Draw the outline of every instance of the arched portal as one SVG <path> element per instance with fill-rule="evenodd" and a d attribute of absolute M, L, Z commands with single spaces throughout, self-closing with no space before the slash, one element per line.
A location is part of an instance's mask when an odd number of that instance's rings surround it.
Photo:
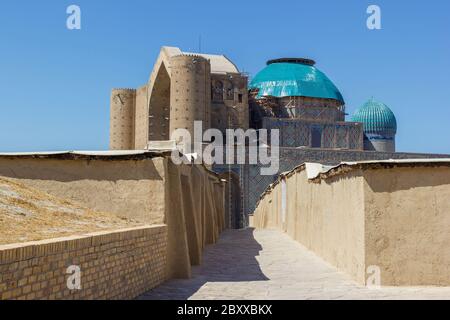
<path fill-rule="evenodd" d="M 169 130 L 170 108 L 170 77 L 168 71 L 164 62 L 162 62 L 153 83 L 154 83 L 150 93 L 149 106 L 149 128 L 148 126 L 149 134 L 149 141 L 156 141 L 169 140 Z"/>

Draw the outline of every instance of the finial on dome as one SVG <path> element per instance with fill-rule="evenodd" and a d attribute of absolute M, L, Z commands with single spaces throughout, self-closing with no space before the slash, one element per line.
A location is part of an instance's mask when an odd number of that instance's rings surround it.
<path fill-rule="evenodd" d="M 312 66 L 314 66 L 316 62 L 314 60 L 305 58 L 277 58 L 279 59 L 274 59 L 267 61 L 267 65 L 269 65 L 275 63 L 291 63 L 302 64 Z"/>

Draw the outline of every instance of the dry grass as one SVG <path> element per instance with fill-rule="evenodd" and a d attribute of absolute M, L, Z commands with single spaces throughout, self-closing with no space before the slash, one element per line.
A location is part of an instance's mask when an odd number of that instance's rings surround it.
<path fill-rule="evenodd" d="M 16 182 L 0 177 L 0 244 L 6 244 L 39 240 L 81 234 L 103 230 L 111 230 L 142 225 L 142 223 L 134 220 L 122 218 L 110 213 L 94 211 L 90 209 L 80 206 L 70 201 L 54 197 L 44 192 L 37 190 Z"/>

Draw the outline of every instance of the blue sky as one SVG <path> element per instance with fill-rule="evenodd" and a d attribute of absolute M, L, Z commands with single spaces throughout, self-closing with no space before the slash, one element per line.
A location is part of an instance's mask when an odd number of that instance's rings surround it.
<path fill-rule="evenodd" d="M 399 126 L 397 145 L 399 151 L 450 153 L 450 79 L 450 0 L 420 1 L 357 0 L 275 1 L 164 1 L 132 0 L 126 1 L 86 0 L 20 1 L 3 2 L 0 12 L 0 95 L 0 151 L 79 150 L 101 150 L 108 149 L 110 89 L 114 87 L 138 87 L 147 81 L 153 64 L 162 45 L 178 46 L 187 51 L 197 51 L 199 35 L 202 39 L 202 53 L 225 53 L 242 69 L 253 75 L 264 67 L 266 59 L 290 56 L 309 57 L 317 60 L 317 67 L 326 73 L 343 93 L 349 114 L 372 96 L 388 104 L 396 115 Z M 66 27 L 66 8 L 71 4 L 80 5 L 82 13 L 82 30 L 69 31 Z M 380 5 L 382 14 L 382 30 L 369 31 L 366 26 L 366 10 L 369 4 Z"/>

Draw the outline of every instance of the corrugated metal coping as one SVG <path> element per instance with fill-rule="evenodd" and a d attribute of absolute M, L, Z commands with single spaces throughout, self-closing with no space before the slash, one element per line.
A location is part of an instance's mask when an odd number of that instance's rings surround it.
<path fill-rule="evenodd" d="M 310 172 L 309 180 L 325 179 L 337 174 L 342 173 L 342 169 L 346 168 L 353 169 L 362 169 L 385 168 L 399 167 L 424 166 L 436 166 L 436 164 L 450 166 L 450 158 L 434 158 L 432 159 L 400 159 L 378 160 L 361 161 L 349 162 L 342 162 L 336 166 L 322 166 L 322 170 L 318 170 L 317 172 Z"/>
<path fill-rule="evenodd" d="M 4 153 L 0 153 L 0 158 L 46 158 L 66 160 L 79 159 L 90 159 L 113 160 L 141 159 L 158 157 L 169 156 L 172 152 L 168 150 L 115 150 L 113 151 L 65 151 L 43 152 L 22 152 Z"/>

